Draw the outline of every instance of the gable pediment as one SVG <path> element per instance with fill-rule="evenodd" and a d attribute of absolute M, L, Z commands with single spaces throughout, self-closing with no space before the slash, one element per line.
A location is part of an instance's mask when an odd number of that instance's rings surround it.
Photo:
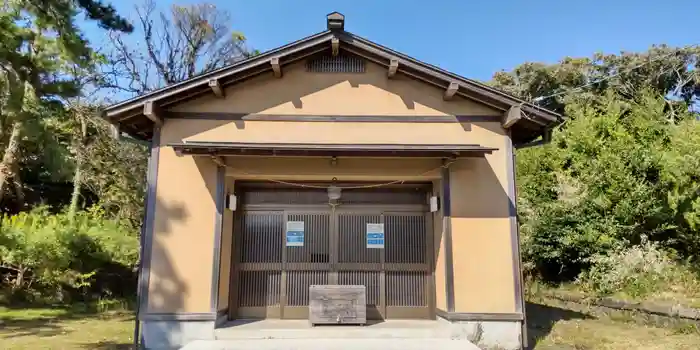
<path fill-rule="evenodd" d="M 150 138 L 155 120 L 144 114 L 144 108 L 148 103 L 157 105 L 159 110 L 178 110 L 189 105 L 194 100 L 211 100 L 213 105 L 218 104 L 214 99 L 228 100 L 231 93 L 235 95 L 237 86 L 250 86 L 265 80 L 271 90 L 267 95 L 280 94 L 294 85 L 307 85 L 311 82 L 300 77 L 300 71 L 308 72 L 311 60 L 326 57 L 326 61 L 317 63 L 319 70 L 346 69 L 339 72 L 324 72 L 336 75 L 359 73 L 362 65 L 373 67 L 372 78 L 363 78 L 340 80 L 334 85 L 318 87 L 312 86 L 302 87 L 297 100 L 281 101 L 296 108 L 288 110 L 281 108 L 287 113 L 299 112 L 295 105 L 322 95 L 330 96 L 355 82 L 366 84 L 361 92 L 372 96 L 372 89 L 383 90 L 389 101 L 393 95 L 401 99 L 401 94 L 391 90 L 399 88 L 412 89 L 421 85 L 432 92 L 423 98 L 432 103 L 414 102 L 417 109 L 437 104 L 434 92 L 438 91 L 440 108 L 433 108 L 432 114 L 448 114 L 455 111 L 461 112 L 466 100 L 473 105 L 475 110 L 483 109 L 501 116 L 503 121 L 512 116 L 512 108 L 517 107 L 519 114 L 515 121 L 509 119 L 510 127 L 517 125 L 523 130 L 523 140 L 534 138 L 544 129 L 559 122 L 561 116 L 475 81 L 459 76 L 392 50 L 340 29 L 330 29 L 221 69 L 193 78 L 111 106 L 104 111 L 103 116 L 126 132 L 136 137 L 146 139 Z M 356 106 L 357 101 L 346 98 L 347 108 L 325 109 L 326 114 L 350 114 L 359 109 L 362 115 L 369 113 Z M 363 62 L 355 66 L 341 64 L 339 57 L 349 57 L 348 61 Z M 315 79 L 310 83 L 333 82 L 333 78 Z M 244 112 L 272 112 L 266 109 L 253 109 Z M 402 87 L 397 82 L 409 81 L 413 82 Z M 280 82 L 270 83 L 270 77 L 275 77 Z M 383 82 L 376 80 L 377 75 L 381 76 Z M 418 115 L 415 108 L 410 114 Z M 398 113 L 389 109 L 386 113 Z M 363 79 L 374 81 L 367 84 Z M 354 68 L 359 72 L 348 72 Z"/>

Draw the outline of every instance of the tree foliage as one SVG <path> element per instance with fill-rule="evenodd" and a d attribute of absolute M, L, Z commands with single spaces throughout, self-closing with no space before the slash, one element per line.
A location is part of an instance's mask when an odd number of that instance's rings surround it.
<path fill-rule="evenodd" d="M 146 144 L 129 139 L 113 140 L 108 123 L 97 116 L 100 108 L 111 102 L 111 95 L 138 94 L 215 69 L 249 55 L 243 34 L 231 30 L 228 14 L 208 4 L 175 6 L 168 12 L 156 12 L 154 2 L 147 2 L 137 8 L 137 32 L 126 36 L 134 28 L 110 7 L 93 0 L 17 1 L 0 5 L 0 40 L 8 45 L 0 48 L 0 145 L 5 157 L 0 169 L 5 180 L 12 180 L 6 188 L 0 219 L 0 273 L 4 278 L 3 290 L 9 289 L 15 297 L 60 301 L 118 295 L 130 297 L 134 290 L 134 265 L 138 258 L 138 229 L 141 225 L 147 160 Z M 99 27 L 110 30 L 108 46 L 92 50 L 75 25 L 77 17 L 82 13 L 89 19 L 99 20 Z"/>
<path fill-rule="evenodd" d="M 700 179 L 698 162 L 700 143 L 696 109 L 700 94 L 700 46 L 691 46 L 679 48 L 660 45 L 639 53 L 624 52 L 618 55 L 597 53 L 591 57 L 578 58 L 566 57 L 556 64 L 524 63 L 509 72 L 497 72 L 489 84 L 566 115 L 566 122 L 555 130 L 551 144 L 541 147 L 524 149 L 517 152 L 519 203 L 524 256 L 529 272 L 550 279 L 571 279 L 592 263 L 591 257 L 637 245 L 645 237 L 666 249 L 675 249 L 683 256 L 695 258 L 700 254 L 700 231 L 698 226 Z"/>
<path fill-rule="evenodd" d="M 233 30 L 230 26 L 230 14 L 212 4 L 206 3 L 183 6 L 173 5 L 168 12 L 158 11 L 155 2 L 147 0 L 136 7 L 136 19 L 138 40 L 134 41 L 132 36 L 126 36 L 118 32 L 111 32 L 110 37 L 111 46 L 106 48 L 111 64 L 105 67 L 105 75 L 109 86 L 119 91 L 136 95 L 188 79 L 202 73 L 226 66 L 254 54 L 246 48 L 246 37 L 241 33 Z"/>
<path fill-rule="evenodd" d="M 3 143 L 5 147 L 0 165 L 0 201 L 2 199 L 6 182 L 10 178 L 16 178 L 18 173 L 18 160 L 25 123 L 39 109 L 61 107 L 60 100 L 80 94 L 80 90 L 72 74 L 77 70 L 91 70 L 96 62 L 96 56 L 75 24 L 77 15 L 82 11 L 90 19 L 96 20 L 101 27 L 121 31 L 128 32 L 133 29 L 127 21 L 117 15 L 114 8 L 93 0 L 52 0 L 48 1 L 28 0 L 12 0 L 4 3 L 0 12 L 0 78 L 3 82 L 2 102 L 3 124 L 9 126 L 8 140 Z"/>
<path fill-rule="evenodd" d="M 116 296 L 127 297 L 133 292 L 134 267 L 138 257 L 138 240 L 135 230 L 130 226 L 105 218 L 105 213 L 98 208 L 78 213 L 74 218 L 66 214 L 51 214 L 46 207 L 37 207 L 31 211 L 0 218 L 0 272 L 6 284 L 11 285 L 12 297 L 48 302 L 64 302 L 89 298 L 93 296 L 102 297 Z M 104 279 L 111 274 L 110 282 Z"/>
<path fill-rule="evenodd" d="M 666 98 L 670 101 L 683 101 L 686 105 L 697 101 L 700 96 L 700 46 L 690 46 L 681 48 L 658 45 L 645 52 L 623 52 L 619 55 L 598 53 L 591 57 L 578 58 L 566 57 L 556 64 L 551 65 L 533 62 L 524 63 L 509 72 L 503 71 L 495 73 L 490 84 L 498 88 L 530 101 L 535 101 L 547 108 L 564 113 L 566 104 L 574 97 L 579 101 L 583 99 L 591 100 L 604 96 L 606 92 L 613 91 L 625 98 L 634 98 L 640 91 L 645 90 Z M 550 96 L 541 100 L 536 98 Z"/>
<path fill-rule="evenodd" d="M 688 110 L 671 114 L 663 97 L 649 88 L 630 99 L 610 91 L 593 103 L 588 99 L 570 103 L 566 109 L 570 119 L 560 131 L 554 134 L 550 145 L 522 150 L 517 153 L 519 201 L 524 254 L 531 270 L 548 278 L 572 278 L 589 265 L 589 258 L 595 254 L 602 254 L 618 246 L 639 244 L 644 237 L 679 252 L 682 256 L 698 256 L 700 252 L 700 146 L 700 125 Z"/>

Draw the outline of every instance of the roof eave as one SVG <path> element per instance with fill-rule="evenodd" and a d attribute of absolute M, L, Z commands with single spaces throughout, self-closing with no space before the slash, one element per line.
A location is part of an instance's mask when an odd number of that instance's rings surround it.
<path fill-rule="evenodd" d="M 477 145 L 415 144 L 326 144 L 314 143 L 310 144 L 278 143 L 204 142 L 185 142 L 168 144 L 179 155 L 218 156 L 264 156 L 319 157 L 335 156 L 342 157 L 447 157 L 477 157 L 492 153 L 499 149 Z"/>

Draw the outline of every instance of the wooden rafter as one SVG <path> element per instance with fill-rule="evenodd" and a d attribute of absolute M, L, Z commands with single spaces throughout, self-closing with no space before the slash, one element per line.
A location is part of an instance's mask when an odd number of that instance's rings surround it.
<path fill-rule="evenodd" d="M 398 60 L 398 59 L 393 58 L 395 59 L 391 59 L 390 62 L 388 70 L 388 77 L 390 78 L 394 77 L 397 72 L 398 66 L 399 65 Z"/>
<path fill-rule="evenodd" d="M 209 79 L 208 84 L 215 96 L 219 98 L 223 98 L 225 97 L 225 93 L 218 79 Z"/>
<path fill-rule="evenodd" d="M 447 88 L 443 96 L 444 100 L 451 100 L 459 89 L 459 84 L 456 82 L 451 82 Z"/>
<path fill-rule="evenodd" d="M 154 122 L 157 126 L 161 126 L 163 123 L 163 114 L 159 105 L 152 101 L 148 101 L 144 103 L 143 110 L 143 114 L 149 119 Z"/>
<path fill-rule="evenodd" d="M 274 74 L 275 77 L 277 78 L 281 78 L 282 76 L 282 71 L 279 57 L 274 57 L 270 59 L 270 63 L 272 67 Z"/>

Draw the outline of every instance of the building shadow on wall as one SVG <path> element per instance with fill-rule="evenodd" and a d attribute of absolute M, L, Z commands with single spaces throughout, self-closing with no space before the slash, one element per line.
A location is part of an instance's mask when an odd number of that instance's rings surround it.
<path fill-rule="evenodd" d="M 156 194 L 156 213 L 158 217 L 154 219 L 154 227 L 157 231 L 153 238 L 150 268 L 150 282 L 148 286 L 148 295 L 147 299 L 148 305 L 141 305 L 140 313 L 141 325 L 140 338 L 142 342 L 152 339 L 166 339 L 166 344 L 155 344 L 164 348 L 174 348 L 178 346 L 177 339 L 173 339 L 168 335 L 180 334 L 181 330 L 179 322 L 168 321 L 154 322 L 143 319 L 152 313 L 166 314 L 181 312 L 185 306 L 185 296 L 189 291 L 183 277 L 179 275 L 173 265 L 176 259 L 191 259 L 195 257 L 178 257 L 169 252 L 167 242 L 173 235 L 173 223 L 186 220 L 188 213 L 184 203 L 167 203 Z M 104 349 L 119 349 L 113 344 L 106 344 Z M 149 323 L 149 327 L 144 327 L 144 321 Z M 164 215 L 166 219 L 159 219 Z"/>
<path fill-rule="evenodd" d="M 502 184 L 486 157 L 477 157 L 458 160 L 451 165 L 450 186 L 451 218 L 458 219 L 501 218 L 505 219 L 510 217 L 510 214 L 515 212 L 515 204 L 509 197 L 507 191 L 503 186 L 508 186 L 507 182 Z M 444 230 L 442 221 L 433 225 L 436 233 L 433 260 L 433 266 L 437 266 L 437 261 L 443 237 Z M 442 185 L 439 181 L 433 183 L 433 195 L 440 196 L 445 196 L 441 189 L 435 188 Z M 455 238 L 463 236 L 453 232 L 452 237 L 454 250 Z M 461 182 L 458 176 L 468 179 L 469 183 Z M 455 278 L 458 278 L 459 270 L 454 270 Z M 441 220 L 440 215 L 435 218 Z"/>

